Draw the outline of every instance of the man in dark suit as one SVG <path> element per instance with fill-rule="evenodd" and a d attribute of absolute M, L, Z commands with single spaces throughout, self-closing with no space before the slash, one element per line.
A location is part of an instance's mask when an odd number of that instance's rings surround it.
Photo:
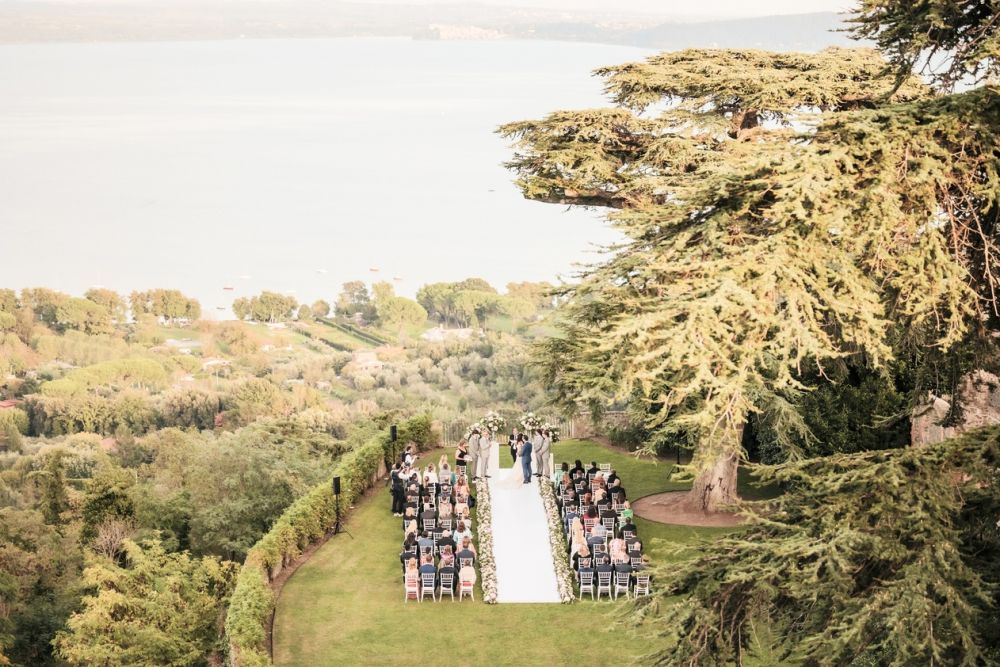
<path fill-rule="evenodd" d="M 622 536 L 627 532 L 631 532 L 633 535 L 638 536 L 637 528 L 633 522 L 632 519 L 628 519 L 625 524 L 622 525 L 621 530 Z"/>
<path fill-rule="evenodd" d="M 463 559 L 471 559 L 474 565 L 475 561 L 475 553 L 465 544 L 465 540 L 463 540 L 463 545 L 461 549 L 455 554 L 456 561 L 460 564 Z"/>
<path fill-rule="evenodd" d="M 403 483 L 401 476 L 401 463 L 395 463 L 391 473 L 391 484 L 390 489 L 392 500 L 392 512 L 394 517 L 401 517 L 403 514 L 405 501 Z"/>
<path fill-rule="evenodd" d="M 420 536 L 417 540 L 418 546 L 420 553 L 424 553 L 428 549 L 432 551 L 434 545 L 433 541 L 430 537 L 428 531 L 425 530 L 421 532 Z"/>
<path fill-rule="evenodd" d="M 445 530 L 442 534 L 442 538 L 438 541 L 438 545 L 439 549 L 443 551 L 445 547 L 451 547 L 453 554 L 457 546 L 451 535 L 451 531 Z"/>
<path fill-rule="evenodd" d="M 421 527 L 425 526 L 428 520 L 432 521 L 436 521 L 437 516 L 435 510 L 428 508 L 421 513 L 419 517 L 420 519 Z"/>
<path fill-rule="evenodd" d="M 421 575 L 426 574 L 437 574 L 437 569 L 434 564 L 434 560 L 433 555 L 427 555 L 422 558 L 422 563 L 419 568 L 419 572 Z"/>

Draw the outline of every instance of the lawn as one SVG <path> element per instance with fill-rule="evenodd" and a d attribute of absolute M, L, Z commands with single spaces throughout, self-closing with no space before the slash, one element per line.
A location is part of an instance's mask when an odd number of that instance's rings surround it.
<path fill-rule="evenodd" d="M 615 662 L 628 663 L 653 649 L 650 638 L 622 636 L 629 631 L 610 615 L 624 603 L 586 601 L 570 605 L 483 605 L 479 591 L 476 601 L 404 603 L 398 558 L 402 534 L 399 520 L 391 516 L 389 494 L 383 488 L 360 504 L 346 525 L 353 537 L 341 534 L 327 542 L 290 578 L 278 602 L 274 628 L 274 656 L 276 665 L 297 666 L 373 664 L 382 665 L 413 665 L 417 661 L 444 661 L 457 665 L 520 665 L 590 663 L 614 646 Z M 555 445 L 556 461 L 580 459 L 612 463 L 619 472 L 631 498 L 684 487 L 668 480 L 671 465 L 640 458 L 587 441 L 568 441 Z M 639 520 L 637 526 L 653 561 L 665 561 L 664 546 L 669 543 L 689 543 L 731 530 L 675 527 Z M 441 451 L 434 451 L 423 458 L 436 461 Z M 502 444 L 501 459 L 511 460 Z M 563 639 L 572 633 L 573 641 Z"/>

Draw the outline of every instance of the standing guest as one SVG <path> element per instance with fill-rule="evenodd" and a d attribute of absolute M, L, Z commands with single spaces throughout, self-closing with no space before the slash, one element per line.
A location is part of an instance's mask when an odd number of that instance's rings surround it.
<path fill-rule="evenodd" d="M 430 485 L 436 486 L 438 483 L 438 477 L 437 473 L 433 464 L 429 464 L 426 466 L 425 475 L 424 473 L 425 485 L 429 480 Z"/>
<path fill-rule="evenodd" d="M 522 467 L 523 483 L 528 485 L 531 481 L 532 451 L 533 445 L 531 440 L 526 439 L 522 441 L 521 451 L 518 454 Z"/>
<path fill-rule="evenodd" d="M 394 464 L 390 479 L 390 491 L 392 499 L 392 512 L 394 517 L 399 517 L 403 516 L 405 501 L 403 482 L 401 477 L 402 465 L 401 463 Z"/>
<path fill-rule="evenodd" d="M 455 454 L 456 467 L 459 474 L 467 473 L 467 468 L 469 456 L 468 444 L 465 439 L 461 439 L 457 446 Z"/>
<path fill-rule="evenodd" d="M 539 477 L 543 468 L 542 458 L 543 438 L 541 429 L 534 429 L 531 439 L 531 447 L 535 471 L 534 476 Z"/>
<path fill-rule="evenodd" d="M 412 468 L 416 460 L 415 455 L 415 448 L 413 444 L 408 444 L 405 449 L 402 456 L 404 464 Z"/>

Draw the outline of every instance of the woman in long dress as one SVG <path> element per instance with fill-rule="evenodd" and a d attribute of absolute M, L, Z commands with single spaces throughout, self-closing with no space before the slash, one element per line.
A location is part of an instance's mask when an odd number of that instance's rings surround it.
<path fill-rule="evenodd" d="M 521 455 L 524 444 L 525 438 L 523 434 L 518 434 L 512 452 L 514 455 L 514 459 L 512 467 L 508 473 L 506 483 L 507 486 L 516 488 L 523 486 L 523 476 L 521 462 Z"/>

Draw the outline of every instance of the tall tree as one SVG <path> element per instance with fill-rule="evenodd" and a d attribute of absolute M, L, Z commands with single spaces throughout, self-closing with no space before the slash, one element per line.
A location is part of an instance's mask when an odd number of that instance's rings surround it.
<path fill-rule="evenodd" d="M 928 90 L 913 80 L 895 90 L 882 59 L 873 49 L 830 49 L 816 54 L 779 54 L 756 51 L 692 50 L 662 54 L 642 62 L 600 69 L 616 108 L 554 113 L 545 119 L 505 125 L 499 132 L 516 140 L 515 158 L 507 165 L 517 172 L 524 196 L 537 200 L 621 208 L 610 219 L 627 237 L 605 261 L 584 271 L 578 284 L 567 289 L 565 336 L 545 342 L 540 358 L 560 402 L 573 407 L 580 398 L 598 407 L 610 398 L 639 400 L 653 428 L 696 442 L 696 476 L 689 503 L 711 511 L 736 500 L 736 478 L 744 427 L 750 412 L 765 411 L 788 418 L 776 427 L 796 432 L 803 427 L 794 410 L 784 409 L 805 387 L 798 374 L 803 364 L 819 364 L 862 349 L 875 364 L 891 353 L 884 339 L 886 321 L 873 281 L 838 242 L 829 220 L 819 226 L 805 214 L 820 203 L 807 193 L 818 185 L 801 163 L 809 152 L 811 131 L 799 129 L 855 110 L 925 97 Z"/>

